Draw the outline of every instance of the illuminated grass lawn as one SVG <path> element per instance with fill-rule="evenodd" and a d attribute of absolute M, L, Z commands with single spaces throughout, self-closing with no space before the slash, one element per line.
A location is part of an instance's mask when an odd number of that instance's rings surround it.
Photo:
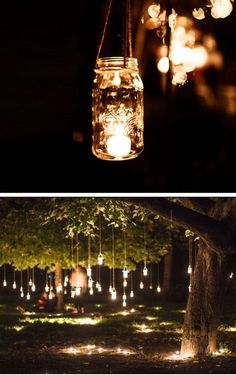
<path fill-rule="evenodd" d="M 48 361 L 48 355 L 53 356 L 55 361 L 57 357 L 66 362 L 70 369 L 69 372 L 73 372 L 74 364 L 81 358 L 82 362 L 77 363 L 87 363 L 92 366 L 101 361 L 102 365 L 99 372 L 103 372 L 105 364 L 111 367 L 115 363 L 122 368 L 121 372 L 132 372 L 130 366 L 134 369 L 134 360 L 141 366 L 145 363 L 146 372 L 154 372 L 153 368 L 160 365 L 170 369 L 174 366 L 190 366 L 190 361 L 180 361 L 179 354 L 184 314 L 184 309 L 175 305 L 134 305 L 129 308 L 123 309 L 117 304 L 109 304 L 105 305 L 88 305 L 84 315 L 66 313 L 62 314 L 36 314 L 29 304 L 26 311 L 14 308 L 12 312 L 4 305 L 0 305 L 0 353 L 6 362 L 9 357 L 10 366 L 15 366 L 26 356 L 29 363 L 33 353 L 37 353 L 37 358 L 44 357 L 43 361 Z M 218 357 L 228 356 L 236 351 L 236 324 L 227 320 L 219 327 L 220 346 L 215 358 L 212 357 L 211 361 L 219 361 Z M 29 371 L 20 372 L 43 372 L 44 368 L 35 364 L 35 371 L 30 366 Z M 14 372 L 14 368 L 10 367 L 8 371 L 4 366 L 2 372 Z M 191 366 L 196 366 L 196 360 L 191 362 Z M 63 371 L 54 371 L 56 372 L 68 372 L 62 366 Z M 48 364 L 45 371 L 51 368 Z M 183 372 L 183 367 L 177 372 Z M 161 372 L 167 372 L 163 368 Z"/>

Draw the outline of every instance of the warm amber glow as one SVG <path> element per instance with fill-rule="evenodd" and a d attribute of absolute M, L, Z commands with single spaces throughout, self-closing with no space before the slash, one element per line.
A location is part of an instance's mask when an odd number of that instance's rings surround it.
<path fill-rule="evenodd" d="M 232 4 L 230 0 L 212 0 L 212 3 L 213 5 L 211 9 L 211 13 L 212 17 L 217 19 L 220 18 L 225 18 L 230 15 L 231 11 L 232 13 L 233 8 Z"/>
<path fill-rule="evenodd" d="M 118 158 L 123 157 L 128 155 L 131 149 L 131 141 L 129 137 L 128 136 L 120 135 L 115 135 L 110 137 L 109 137 L 107 141 L 107 152 L 111 155 Z"/>
<path fill-rule="evenodd" d="M 111 296 L 112 300 L 116 300 L 117 296 L 117 293 L 115 288 L 112 288 Z"/>
<path fill-rule="evenodd" d="M 16 282 L 14 280 L 13 285 L 13 289 L 16 289 Z"/>
<path fill-rule="evenodd" d="M 169 70 L 169 58 L 167 57 L 162 57 L 158 62 L 157 66 L 159 71 L 162 73 L 167 73 Z"/>
<path fill-rule="evenodd" d="M 5 288 L 7 286 L 7 282 L 4 278 L 3 285 Z"/>
<path fill-rule="evenodd" d="M 148 275 L 148 270 L 146 266 L 143 268 L 143 275 L 146 276 Z"/>
<path fill-rule="evenodd" d="M 98 256 L 98 265 L 103 265 L 104 258 L 102 254 L 100 253 Z"/>

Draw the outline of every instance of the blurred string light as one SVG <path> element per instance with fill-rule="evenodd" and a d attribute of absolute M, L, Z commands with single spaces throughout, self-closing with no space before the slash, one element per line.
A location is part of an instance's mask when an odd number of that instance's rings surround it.
<path fill-rule="evenodd" d="M 133 271 L 131 271 L 130 274 L 130 289 L 131 287 L 130 292 L 130 298 L 133 298 L 134 297 L 133 284 Z"/>
<path fill-rule="evenodd" d="M 31 291 L 34 292 L 36 291 L 35 278 L 35 269 L 33 266 L 32 271 L 32 280 Z"/>
<path fill-rule="evenodd" d="M 46 280 L 45 285 L 45 292 L 47 292 L 48 294 L 49 290 L 48 277 L 48 271 L 46 267 L 45 270 L 45 280 L 46 278 L 45 282 Z"/>
<path fill-rule="evenodd" d="M 105 57 L 100 59 L 100 54 L 106 33 L 112 6 L 112 0 L 109 0 L 103 32 L 96 59 L 95 76 L 92 95 L 93 103 L 92 111 L 93 139 L 92 151 L 95 156 L 101 159 L 118 161 L 131 159 L 137 157 L 143 150 L 143 84 L 138 69 L 138 63 L 136 58 L 133 58 L 132 49 L 131 16 L 131 5 L 130 0 L 124 0 L 123 39 L 123 56 Z"/>
<path fill-rule="evenodd" d="M 148 274 L 147 263 L 146 246 L 146 229 L 145 222 L 144 220 L 143 229 L 143 238 L 144 254 L 144 260 L 143 275 L 145 278 Z"/>
<path fill-rule="evenodd" d="M 3 286 L 6 287 L 7 286 L 6 273 L 6 266 L 4 263 L 3 268 L 4 278 L 3 282 Z"/>
<path fill-rule="evenodd" d="M 126 308 L 127 304 L 126 288 L 127 286 L 128 270 L 126 262 L 127 262 L 127 256 L 126 239 L 126 231 L 124 230 L 124 262 L 124 266 L 122 271 L 123 275 L 123 295 L 122 300 L 123 300 L 122 304 L 124 308 L 125 306 Z"/>
<path fill-rule="evenodd" d="M 101 212 L 99 212 L 99 253 L 97 261 L 99 266 L 102 266 L 104 261 L 104 257 L 102 253 L 102 237 L 101 220 Z"/>
<path fill-rule="evenodd" d="M 157 289 L 157 293 L 161 293 L 160 280 L 160 265 L 158 262 L 157 266 L 157 270 L 158 282 Z"/>
<path fill-rule="evenodd" d="M 111 296 L 112 300 L 116 300 L 117 296 L 117 292 L 115 286 L 115 252 L 114 235 L 114 225 L 112 225 L 112 287 Z"/>
<path fill-rule="evenodd" d="M 152 266 L 150 263 L 150 274 L 149 272 L 150 276 L 150 282 L 149 289 L 152 290 L 153 288 L 152 273 Z"/>
<path fill-rule="evenodd" d="M 29 266 L 28 271 L 28 276 L 29 278 L 28 283 L 31 288 L 33 281 L 32 280 L 31 273 L 31 269 Z"/>
<path fill-rule="evenodd" d="M 12 284 L 13 289 L 16 289 L 17 288 L 16 281 L 16 271 L 14 267 L 13 270 L 13 286 Z"/>
<path fill-rule="evenodd" d="M 172 76 L 172 85 L 182 85 L 186 83 L 188 79 L 188 74 L 196 69 L 200 69 L 210 63 L 211 56 L 206 46 L 197 41 L 198 31 L 193 28 L 193 21 L 189 18 L 178 15 L 172 7 L 171 13 L 167 14 L 165 7 L 157 2 L 153 2 L 147 5 L 141 20 L 147 30 L 155 30 L 158 37 L 162 38 L 163 44 L 160 49 L 160 56 L 157 63 L 157 68 L 161 73 L 166 74 L 169 70 L 171 64 Z M 211 9 L 212 15 L 215 18 L 223 17 L 229 14 L 232 10 L 232 0 L 209 0 L 209 4 L 205 8 L 193 9 L 193 16 L 198 19 L 202 19 L 205 18 L 205 11 Z M 165 37 L 167 33 L 167 27 L 170 27 L 170 47 L 169 52 L 165 41 Z"/>
<path fill-rule="evenodd" d="M 207 13 L 210 11 L 211 16 L 216 19 L 224 18 L 228 17 L 231 13 L 233 9 L 233 0 L 209 0 L 206 4 L 205 6 L 198 8 L 194 8 L 192 12 L 193 17 L 198 20 L 201 20 L 205 18 Z"/>
<path fill-rule="evenodd" d="M 30 300 L 30 281 L 32 286 L 32 280 L 30 278 L 30 269 L 28 266 L 27 271 L 27 290 L 26 299 L 29 300 Z"/>
<path fill-rule="evenodd" d="M 23 272 L 21 269 L 20 274 L 20 297 L 23 298 L 24 297 L 23 282 Z"/>
<path fill-rule="evenodd" d="M 141 290 L 142 289 L 144 288 L 143 278 L 142 280 L 143 277 L 143 274 L 142 263 L 140 265 L 141 271 L 141 275 L 140 282 L 139 286 Z"/>

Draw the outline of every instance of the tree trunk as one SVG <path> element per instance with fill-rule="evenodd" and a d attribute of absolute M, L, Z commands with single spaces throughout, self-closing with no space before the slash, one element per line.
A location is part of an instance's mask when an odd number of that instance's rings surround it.
<path fill-rule="evenodd" d="M 164 294 L 168 292 L 170 289 L 172 270 L 172 261 L 173 249 L 172 234 L 170 234 L 170 242 L 168 247 L 168 252 L 164 257 L 164 265 L 163 284 L 163 292 Z"/>
<path fill-rule="evenodd" d="M 196 261 L 192 279 L 191 291 L 189 295 L 185 317 L 181 349 L 181 355 L 184 357 L 190 357 L 200 355 L 205 355 L 213 353 L 216 349 L 217 328 L 220 320 L 220 310 L 224 287 L 223 282 L 224 266 L 221 252 L 218 253 L 209 248 L 205 243 L 201 242 Z"/>
<path fill-rule="evenodd" d="M 55 284 L 57 299 L 57 303 L 56 310 L 60 312 L 63 311 L 64 307 L 64 298 L 63 283 L 62 270 L 61 266 L 57 263 L 55 265 Z"/>

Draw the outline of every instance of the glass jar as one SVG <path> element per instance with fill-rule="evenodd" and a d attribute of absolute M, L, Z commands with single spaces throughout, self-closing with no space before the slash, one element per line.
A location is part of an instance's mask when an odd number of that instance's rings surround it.
<path fill-rule="evenodd" d="M 124 64 L 124 57 L 107 57 L 98 59 L 95 71 L 96 75 L 93 83 L 92 100 L 92 111 L 93 141 L 92 150 L 94 155 L 103 160 L 127 160 L 137 157 L 142 151 L 144 147 L 143 140 L 143 84 L 138 71 L 137 59 L 133 58 L 127 57 L 125 67 Z"/>

